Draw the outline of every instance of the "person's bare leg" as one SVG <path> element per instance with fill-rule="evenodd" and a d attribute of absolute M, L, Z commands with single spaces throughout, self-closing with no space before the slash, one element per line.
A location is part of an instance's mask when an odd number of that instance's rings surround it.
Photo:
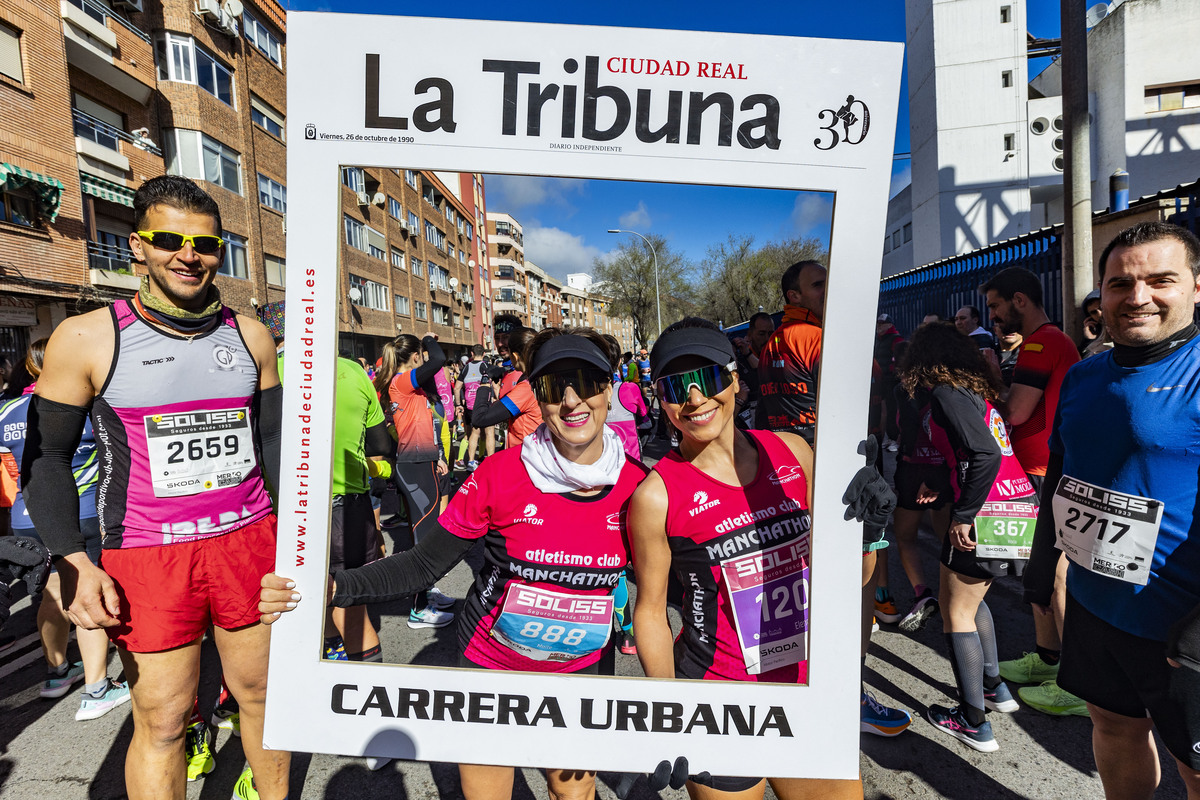
<path fill-rule="evenodd" d="M 53 668 L 58 667 L 66 661 L 70 626 L 70 622 L 62 606 L 59 575 L 53 572 L 48 578 L 37 613 L 37 626 L 44 656 L 48 667 Z"/>
<path fill-rule="evenodd" d="M 990 585 L 990 580 L 965 576 L 949 569 L 944 564 L 940 567 L 943 624 L 946 633 L 968 633 L 976 631 L 975 617 L 981 603 Z"/>
<path fill-rule="evenodd" d="M 134 727 L 125 762 L 126 791 L 130 800 L 184 800 L 186 793 L 186 765 L 184 755 L 184 737 L 197 689 L 200 663 L 200 637 L 192 642 L 170 650 L 154 653 L 135 653 L 119 648 L 130 691 Z"/>
<path fill-rule="evenodd" d="M 233 630 L 214 627 L 213 634 L 220 657 L 226 686 L 237 701 L 240 713 L 242 749 L 253 772 L 256 789 L 263 800 L 281 800 L 288 795 L 288 771 L 290 764 L 290 753 L 276 750 L 264 751 L 262 744 L 270 634 L 268 627 L 257 622 L 246 627 Z"/>
<path fill-rule="evenodd" d="M 596 773 L 591 771 L 556 769 L 547 769 L 546 773 L 548 793 L 550 800 L 592 800 L 595 794 Z"/>
<path fill-rule="evenodd" d="M 1188 800 L 1200 800 L 1200 771 L 1194 770 L 1176 758 L 1176 765 L 1179 773 L 1184 782 L 1187 792 L 1187 796 Z"/>
<path fill-rule="evenodd" d="M 912 587 L 926 584 L 918 543 L 919 524 L 923 512 L 897 507 L 893 515 L 893 532 L 899 552 L 901 564 Z"/>
<path fill-rule="evenodd" d="M 889 579 L 888 558 L 878 558 L 874 575 L 874 583 L 875 587 L 888 590 L 889 586 Z"/>
<path fill-rule="evenodd" d="M 1087 706 L 1093 723 L 1093 754 L 1107 800 L 1151 800 L 1160 781 L 1160 770 L 1157 752 L 1152 733 L 1152 721 L 1148 718 L 1129 717 L 1105 710 L 1088 702 Z"/>
<path fill-rule="evenodd" d="M 738 792 L 725 792 L 697 784 L 689 780 L 686 784 L 686 789 L 691 800 L 760 800 L 764 797 L 766 781 L 762 780 L 752 788 Z"/>
<path fill-rule="evenodd" d="M 861 779 L 847 780 L 801 779 L 769 779 L 770 786 L 779 800 L 862 800 L 864 795 Z"/>
<path fill-rule="evenodd" d="M 873 551 L 864 555 L 862 559 L 861 636 L 861 656 L 865 659 L 870 642 L 874 618 L 874 585 L 872 580 L 877 562 L 877 551 Z"/>
<path fill-rule="evenodd" d="M 368 610 L 366 606 L 356 606 L 347 608 L 332 608 L 328 610 L 333 625 L 339 633 L 344 641 L 347 654 L 357 654 L 373 648 L 381 644 L 378 635 L 368 616 Z"/>
<path fill-rule="evenodd" d="M 1068 565 L 1068 559 L 1064 553 L 1060 553 L 1059 559 L 1056 570 L 1054 589 L 1052 597 L 1052 616 L 1054 620 L 1056 633 L 1061 644 L 1063 632 L 1063 623 L 1065 615 L 1066 591 L 1066 584 Z M 1035 618 L 1043 615 L 1035 614 Z"/>
<path fill-rule="evenodd" d="M 461 789 L 465 800 L 511 800 L 515 771 L 513 767 L 465 764 L 459 764 Z"/>
<path fill-rule="evenodd" d="M 494 455 L 496 447 L 495 425 L 484 430 L 484 445 L 485 455 L 488 457 Z"/>
<path fill-rule="evenodd" d="M 479 428 L 471 427 L 468 438 L 467 461 L 477 460 L 478 444 L 480 433 Z"/>

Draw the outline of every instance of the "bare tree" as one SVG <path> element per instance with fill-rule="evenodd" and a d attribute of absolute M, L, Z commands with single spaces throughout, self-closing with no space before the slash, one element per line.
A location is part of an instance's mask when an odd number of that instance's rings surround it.
<path fill-rule="evenodd" d="M 611 299 L 612 315 L 627 317 L 633 321 L 635 338 L 644 346 L 658 336 L 658 304 L 656 300 L 655 253 L 657 257 L 658 297 L 661 301 L 663 327 L 692 311 L 694 287 L 690 279 L 691 268 L 682 255 L 672 250 L 663 237 L 651 234 L 647 237 L 654 250 L 639 238 L 633 237 L 623 242 L 610 260 L 595 259 L 592 270 L 595 280 L 603 285 L 603 293 Z"/>
<path fill-rule="evenodd" d="M 745 321 L 761 308 L 772 313 L 783 305 L 780 287 L 780 277 L 786 268 L 797 261 L 812 260 L 827 263 L 827 252 L 819 239 L 811 238 L 805 239 L 795 238 L 777 242 L 770 242 L 758 248 L 753 247 L 753 237 L 730 235 L 726 242 L 710 247 L 701 268 L 704 284 L 699 293 L 700 313 L 712 319 L 732 325 Z"/>

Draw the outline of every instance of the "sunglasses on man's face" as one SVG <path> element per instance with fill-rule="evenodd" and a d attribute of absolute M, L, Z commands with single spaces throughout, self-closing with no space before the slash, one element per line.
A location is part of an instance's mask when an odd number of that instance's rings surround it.
<path fill-rule="evenodd" d="M 157 248 L 168 251 L 180 251 L 186 243 L 190 243 L 194 252 L 203 255 L 209 255 L 216 254 L 225 243 L 220 236 L 203 234 L 195 235 L 188 235 L 170 231 L 154 230 L 156 231 L 137 231 L 137 235 L 142 239 Z"/>
<path fill-rule="evenodd" d="M 611 383 L 611 376 L 606 371 L 593 368 L 573 369 L 543 374 L 530 380 L 536 397 L 542 403 L 557 404 L 563 401 L 567 387 L 571 387 L 580 399 L 587 399 L 603 392 Z"/>
<path fill-rule="evenodd" d="M 674 404 L 683 404 L 687 402 L 692 387 L 694 386 L 706 397 L 715 397 L 733 384 L 733 365 L 709 365 L 704 367 L 686 372 L 660 377 L 656 383 L 657 391 L 662 401 Z"/>

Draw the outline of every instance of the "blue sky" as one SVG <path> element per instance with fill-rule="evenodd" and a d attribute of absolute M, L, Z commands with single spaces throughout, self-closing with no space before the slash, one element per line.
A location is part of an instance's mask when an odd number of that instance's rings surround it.
<path fill-rule="evenodd" d="M 831 203 L 827 196 L 775 191 L 670 186 L 650 184 L 495 176 L 486 182 L 488 210 L 511 212 L 525 227 L 526 257 L 560 278 L 568 272 L 586 271 L 592 260 L 615 247 L 619 237 L 605 233 L 610 227 L 664 235 L 672 247 L 698 263 L 709 246 L 723 242 L 729 233 L 752 234 L 759 243 L 794 236 L 828 237 Z M 604 3 L 460 0 L 443 5 L 392 0 L 282 0 L 288 9 L 506 20 L 893 41 L 905 40 L 904 0 L 794 0 L 790 3 L 754 4 L 696 0 L 668 2 L 613 0 Z M 1060 0 L 1027 0 L 1028 28 L 1035 36 L 1057 37 Z M 895 153 L 908 153 L 907 78 L 902 78 L 900 112 L 897 122 Z M 909 183 L 908 160 L 899 158 L 893 166 L 892 193 Z M 1032 75 L 1045 66 L 1044 61 L 1030 64 Z"/>

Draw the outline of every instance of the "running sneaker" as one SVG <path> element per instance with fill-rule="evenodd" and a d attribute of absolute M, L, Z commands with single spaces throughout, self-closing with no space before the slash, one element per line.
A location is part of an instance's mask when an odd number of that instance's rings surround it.
<path fill-rule="evenodd" d="M 438 610 L 431 605 L 428 605 L 420 611 L 413 609 L 410 613 L 407 623 L 409 627 L 414 629 L 423 628 L 441 628 L 451 623 L 455 616 L 452 612 Z"/>
<path fill-rule="evenodd" d="M 632 630 L 621 632 L 619 640 L 619 649 L 621 653 L 628 655 L 637 655 L 637 648 L 635 638 Z"/>
<path fill-rule="evenodd" d="M 908 712 L 898 709 L 885 706 L 878 702 L 871 693 L 863 691 L 861 697 L 860 731 L 884 737 L 893 737 L 898 735 L 908 728 L 912 720 Z"/>
<path fill-rule="evenodd" d="M 445 610 L 452 609 L 456 602 L 456 599 L 441 592 L 436 586 L 427 591 L 428 605 L 437 610 Z"/>
<path fill-rule="evenodd" d="M 872 625 L 871 629 L 872 633 L 878 632 L 880 629 L 879 623 L 877 618 L 873 617 Z"/>
<path fill-rule="evenodd" d="M 958 707 L 952 709 L 937 705 L 931 705 L 927 713 L 928 719 L 937 728 L 945 733 L 958 739 L 977 751 L 984 752 L 993 752 L 998 750 L 999 746 L 994 737 L 990 723 L 986 721 L 978 726 L 970 725 Z"/>
<path fill-rule="evenodd" d="M 84 680 L 84 669 L 81 661 L 70 665 L 65 673 L 60 675 L 53 671 L 49 673 L 39 693 L 41 697 L 49 699 L 62 697 L 67 694 L 75 683 Z"/>
<path fill-rule="evenodd" d="M 349 660 L 345 650 L 344 642 L 340 636 L 327 638 L 325 641 L 324 650 L 324 656 L 325 660 L 344 661 Z"/>
<path fill-rule="evenodd" d="M 906 633 L 915 633 L 921 630 L 929 619 L 938 612 L 939 608 L 937 599 L 927 592 L 915 599 L 912 607 L 899 623 L 899 628 Z"/>
<path fill-rule="evenodd" d="M 466 468 L 466 464 L 463 459 L 457 459 L 454 463 L 454 469 L 458 471 L 464 471 Z"/>
<path fill-rule="evenodd" d="M 79 721 L 96 719 L 103 716 L 118 706 L 130 701 L 130 694 L 127 685 L 114 681 L 110 678 L 106 678 L 106 687 L 103 693 L 98 697 L 88 692 L 83 692 L 80 706 L 75 715 L 75 719 Z"/>
<path fill-rule="evenodd" d="M 211 748 L 211 733 L 207 723 L 201 719 L 188 726 L 185 736 L 185 758 L 187 766 L 187 781 L 192 782 L 205 775 L 212 772 L 215 768 L 215 758 Z"/>
<path fill-rule="evenodd" d="M 1059 665 L 1049 665 L 1035 652 L 1026 652 L 1020 659 L 1001 661 L 998 666 L 1001 677 L 1008 681 L 1021 684 L 1041 683 L 1054 680 L 1058 673 Z"/>
<path fill-rule="evenodd" d="M 475 471 L 478 467 L 480 462 L 476 460 L 471 460 L 467 462 L 466 469 L 467 471 L 471 472 Z"/>
<path fill-rule="evenodd" d="M 235 785 L 232 800 L 259 800 L 259 794 L 255 787 L 251 768 L 247 766 L 239 777 Z"/>
<path fill-rule="evenodd" d="M 210 720 L 213 727 L 217 729 L 230 731 L 234 736 L 240 737 L 240 716 L 238 703 L 228 691 L 227 687 L 222 683 L 221 690 L 216 700 Z"/>
<path fill-rule="evenodd" d="M 987 709 L 1003 713 L 1013 713 L 1019 709 L 1019 705 L 1013 697 L 1011 692 L 1005 683 L 1001 682 L 995 688 L 989 689 L 984 686 L 984 702 Z"/>
<path fill-rule="evenodd" d="M 1087 707 L 1086 701 L 1063 689 L 1053 680 L 1043 682 L 1039 687 L 1025 687 L 1018 690 L 1019 696 L 1026 704 L 1039 711 L 1054 716 L 1090 716 Z"/>
<path fill-rule="evenodd" d="M 890 596 L 883 600 L 876 599 L 874 602 L 874 613 L 877 620 L 884 623 L 892 624 L 897 622 L 902 618 L 893 599 Z"/>

